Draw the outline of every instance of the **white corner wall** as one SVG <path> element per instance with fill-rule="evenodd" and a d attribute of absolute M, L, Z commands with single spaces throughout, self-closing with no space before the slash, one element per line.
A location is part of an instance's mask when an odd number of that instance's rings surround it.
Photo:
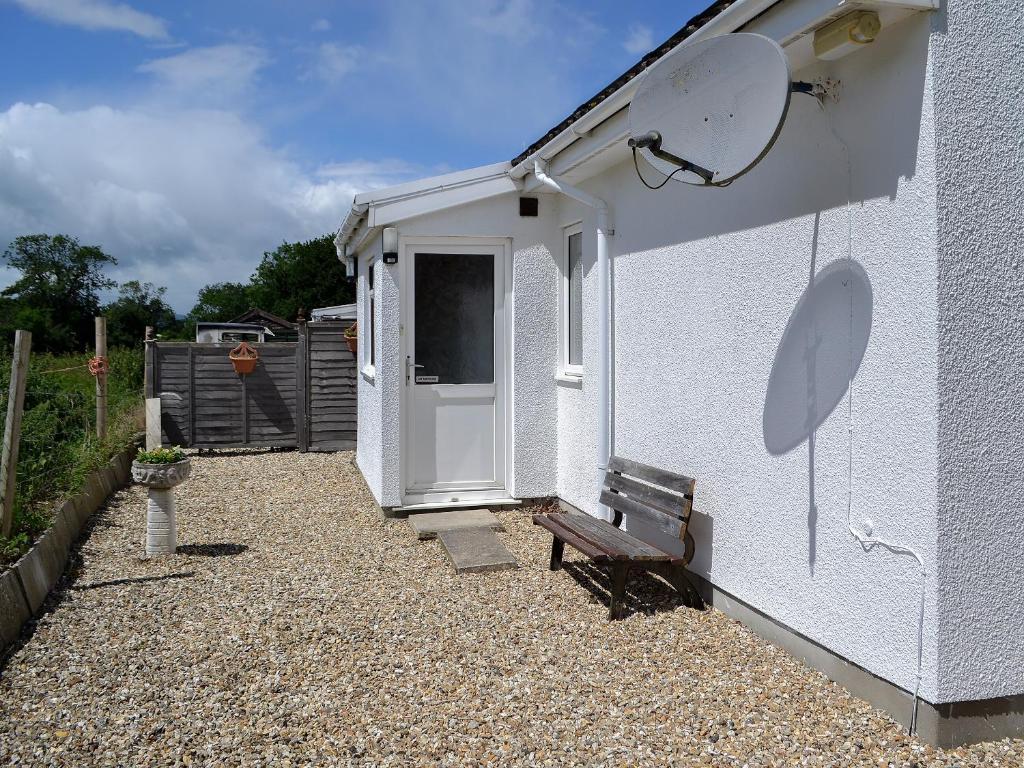
<path fill-rule="evenodd" d="M 375 386 L 376 381 L 367 379 L 361 371 L 363 350 L 357 352 L 357 435 L 356 462 L 370 490 L 377 502 L 381 504 L 381 477 L 382 455 L 381 426 L 382 403 L 379 388 Z M 356 294 L 357 322 L 360 328 L 366 328 L 369 321 L 364 312 L 365 292 L 364 274 L 366 265 L 364 259 L 369 254 L 379 252 L 379 237 L 376 248 L 372 242 L 365 251 L 358 256 L 358 276 L 356 282 Z"/>
<path fill-rule="evenodd" d="M 929 17 L 920 13 L 886 30 L 875 44 L 840 61 L 798 73 L 801 80 L 827 74 L 842 81 L 841 100 L 822 111 L 810 97 L 796 96 L 778 144 L 761 164 L 727 189 L 700 189 L 672 183 L 657 193 L 641 187 L 630 162 L 618 165 L 583 186 L 611 203 L 613 224 L 615 408 L 614 453 L 696 477 L 694 570 L 754 607 L 870 671 L 907 689 L 915 687 L 919 577 L 915 561 L 878 549 L 866 554 L 847 531 L 847 517 L 873 520 L 876 534 L 918 549 L 933 572 L 936 560 L 938 349 L 935 180 L 931 74 L 928 69 Z M 580 391 L 559 391 L 559 494 L 575 506 L 594 511 L 594 396 L 589 375 Z M 928 583 L 922 695 L 938 701 L 935 579 Z M 591 260 L 586 278 L 585 364 L 594 370 L 596 277 Z M 848 264 L 847 192 L 852 189 L 852 271 Z"/>
<path fill-rule="evenodd" d="M 551 496 L 556 492 L 557 413 L 554 380 L 557 356 L 557 254 L 550 249 L 558 208 L 554 196 L 541 195 L 539 217 L 520 217 L 517 194 L 507 194 L 396 223 L 402 237 L 441 236 L 511 238 L 513 298 L 509 305 L 513 327 L 513 360 L 510 404 L 511 465 L 507 484 L 510 495 L 520 498 Z M 359 414 L 359 464 L 367 478 L 379 483 L 374 495 L 383 506 L 402 505 L 401 450 L 401 402 L 404 386 L 403 355 L 401 347 L 400 265 L 386 266 L 377 260 L 379 299 L 376 303 L 381 343 L 377 374 L 373 382 L 360 379 Z M 379 237 L 371 247 L 379 254 L 381 246 Z"/>
<path fill-rule="evenodd" d="M 1024 202 L 1024 17 L 1018 4 L 959 0 L 933 18 L 938 184 L 939 426 L 938 538 L 939 642 L 939 692 L 943 701 L 1024 694 L 1024 514 L 1020 513 L 1024 496 Z"/>

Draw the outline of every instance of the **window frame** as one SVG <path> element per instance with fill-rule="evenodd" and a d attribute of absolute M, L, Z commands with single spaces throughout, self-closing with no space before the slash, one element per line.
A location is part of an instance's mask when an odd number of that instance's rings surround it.
<path fill-rule="evenodd" d="M 372 255 L 366 258 L 360 279 L 361 285 L 361 313 L 365 321 L 359 325 L 358 342 L 361 369 L 363 375 L 372 380 L 375 375 L 376 341 L 375 294 L 376 270 L 375 259 Z"/>
<path fill-rule="evenodd" d="M 581 380 L 584 374 L 584 365 L 569 363 L 570 309 L 569 293 L 570 287 L 569 250 L 570 238 L 574 235 L 581 235 L 581 263 L 584 259 L 583 242 L 583 223 L 579 221 L 563 227 L 561 259 L 559 261 L 559 289 L 558 293 L 559 309 L 558 337 L 559 351 L 559 367 L 558 376 Z M 583 296 L 582 294 L 580 303 L 581 313 L 580 324 L 583 328 Z M 581 294 L 585 293 L 581 280 Z"/>

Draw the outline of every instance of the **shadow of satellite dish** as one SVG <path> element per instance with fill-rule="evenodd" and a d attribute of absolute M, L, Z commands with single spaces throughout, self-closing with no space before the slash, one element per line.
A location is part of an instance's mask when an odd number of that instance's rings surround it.
<path fill-rule="evenodd" d="M 763 413 L 763 434 L 765 447 L 771 455 L 785 454 L 805 442 L 842 401 L 860 365 L 868 345 L 872 320 L 873 296 L 870 281 L 865 270 L 854 260 L 835 261 L 819 272 L 800 298 L 788 322 L 776 352 L 768 382 Z"/>

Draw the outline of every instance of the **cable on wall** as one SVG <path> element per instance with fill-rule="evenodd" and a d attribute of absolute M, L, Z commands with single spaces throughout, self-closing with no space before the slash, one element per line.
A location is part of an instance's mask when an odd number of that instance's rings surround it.
<path fill-rule="evenodd" d="M 849 443 L 847 501 L 847 524 L 849 532 L 867 554 L 877 547 L 883 547 L 894 554 L 914 558 L 918 564 L 921 579 L 918 610 L 916 674 L 909 730 L 910 735 L 917 733 L 917 718 L 922 674 L 923 652 L 923 635 L 925 611 L 927 572 L 923 559 L 913 548 L 873 536 L 873 527 L 870 520 L 865 520 L 862 529 L 855 526 L 852 513 L 853 493 L 853 456 L 854 422 L 853 413 L 854 381 L 853 344 L 850 349 L 848 392 L 848 437 Z M 829 129 L 843 149 L 846 164 L 847 192 L 846 210 L 847 216 L 847 260 L 852 267 L 853 255 L 852 164 L 848 145 L 836 130 L 829 110 Z M 850 295 L 850 338 L 853 339 L 854 318 L 853 295 L 851 290 Z"/>

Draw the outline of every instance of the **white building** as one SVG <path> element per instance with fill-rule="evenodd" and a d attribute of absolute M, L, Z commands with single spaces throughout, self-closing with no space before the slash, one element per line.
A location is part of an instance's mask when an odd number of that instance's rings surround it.
<path fill-rule="evenodd" d="M 906 723 L 918 677 L 919 607 L 923 588 L 919 728 L 922 737 L 944 745 L 1021 733 L 1024 722 L 1024 384 L 1024 223 L 1021 205 L 1024 128 L 1024 19 L 1014 5 L 965 0 L 934 10 L 928 0 L 736 0 L 715 6 L 511 161 L 358 195 L 337 237 L 340 254 L 358 261 L 360 353 L 358 465 L 381 508 L 398 514 L 427 505 L 474 505 L 549 495 L 597 515 L 601 422 L 608 419 L 610 453 L 696 477 L 693 572 L 707 580 L 715 603 Z M 783 44 L 797 80 L 840 82 L 835 102 L 795 95 L 778 142 L 758 166 L 726 189 L 703 189 L 673 182 L 657 192 L 640 185 L 626 143 L 626 108 L 642 69 L 681 44 L 739 30 L 762 33 Z M 859 7 L 877 10 L 883 27 L 876 41 L 832 62 L 815 59 L 810 34 L 836 16 Z M 606 202 L 608 210 L 609 318 L 600 323 L 597 212 L 538 180 L 546 174 Z M 850 532 L 867 530 L 914 551 L 922 561 L 879 546 L 866 551 Z M 610 340 L 607 370 L 598 363 L 602 338 Z M 398 231 L 385 264 L 384 229 Z M 606 375 L 608 411 L 599 394 Z"/>

